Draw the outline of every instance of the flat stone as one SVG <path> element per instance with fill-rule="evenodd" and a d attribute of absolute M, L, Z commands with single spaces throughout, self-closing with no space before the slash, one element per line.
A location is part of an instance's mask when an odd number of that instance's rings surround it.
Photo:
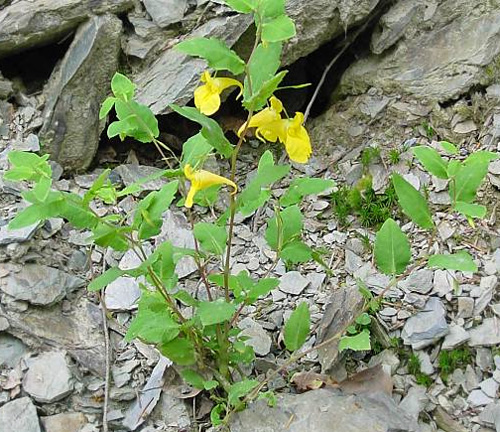
<path fill-rule="evenodd" d="M 24 390 L 37 401 L 43 403 L 51 403 L 62 399 L 70 393 L 73 389 L 72 375 L 65 358 L 65 353 L 61 352 L 50 352 L 41 354 L 37 357 L 28 362 L 29 369 L 24 378 L 22 384 Z"/>
<path fill-rule="evenodd" d="M 9 431 L 16 432 L 40 432 L 40 427 L 36 410 L 36 408 L 29 397 L 23 397 L 6 403 L 6 404 L 0 407 L 0 430 L 5 432 Z"/>
<path fill-rule="evenodd" d="M 433 285 L 433 281 L 434 271 L 427 269 L 420 269 L 410 274 L 407 278 L 403 280 L 398 284 L 400 288 L 421 294 L 427 294 L 432 289 Z"/>
<path fill-rule="evenodd" d="M 148 13 L 156 24 L 160 27 L 166 27 L 171 24 L 178 22 L 183 18 L 188 6 L 188 0 L 143 0 L 144 5 Z"/>
<path fill-rule="evenodd" d="M 35 349 L 42 349 L 51 346 L 69 353 L 82 367 L 103 377 L 105 368 L 104 347 L 104 340 L 102 328 L 102 312 L 98 307 L 83 297 L 80 297 L 72 306 L 71 310 L 65 314 L 60 303 L 50 307 L 38 308 L 30 308 L 21 312 L 10 310 L 4 312 L 0 311 L 0 315 L 7 319 L 10 325 L 9 332 L 21 339 L 26 344 Z"/>
<path fill-rule="evenodd" d="M 472 390 L 467 399 L 467 402 L 474 408 L 487 405 L 493 402 L 493 398 L 488 397 L 482 390 Z"/>
<path fill-rule="evenodd" d="M 105 290 L 104 299 L 107 309 L 112 310 L 129 310 L 137 308 L 137 302 L 141 295 L 139 284 L 135 279 L 128 277 L 120 277 L 109 284 Z"/>
<path fill-rule="evenodd" d="M 394 352 L 393 350 L 387 349 L 376 355 L 371 358 L 368 364 L 369 367 L 373 367 L 379 364 L 381 364 L 388 367 L 390 371 L 391 375 L 395 374 L 400 364 L 400 360 L 398 356 Z"/>
<path fill-rule="evenodd" d="M 0 290 L 13 297 L 17 300 L 28 301 L 30 304 L 48 306 L 58 302 L 64 298 L 66 294 L 85 285 L 85 280 L 56 269 L 51 267 L 35 264 L 26 264 L 21 267 L 14 265 L 7 265 L 10 271 L 9 275 L 0 280 Z"/>
<path fill-rule="evenodd" d="M 419 415 L 423 410 L 425 406 L 429 399 L 427 395 L 427 389 L 422 386 L 412 386 L 408 391 L 406 395 L 400 403 L 398 407 L 417 421 Z"/>
<path fill-rule="evenodd" d="M 469 339 L 469 334 L 464 328 L 460 326 L 452 323 L 449 327 L 449 333 L 445 337 L 442 346 L 442 350 L 451 350 L 464 343 Z"/>
<path fill-rule="evenodd" d="M 266 356 L 270 351 L 272 342 L 271 338 L 261 325 L 250 318 L 244 318 L 239 324 L 239 326 L 242 330 L 240 335 L 246 338 L 245 343 L 253 348 L 255 353 L 260 356 Z"/>
<path fill-rule="evenodd" d="M 412 418 L 395 404 L 391 397 L 384 393 L 380 392 L 372 394 L 354 395 L 345 396 L 337 392 L 324 389 L 320 389 L 298 394 L 278 394 L 276 406 L 272 408 L 263 400 L 252 403 L 248 408 L 235 414 L 231 419 L 230 428 L 231 432 L 253 432 L 257 431 L 276 432 L 302 432 L 306 431 L 323 432 L 364 432 L 368 431 L 387 432 L 395 431 L 402 432 L 417 431 L 418 426 Z"/>
<path fill-rule="evenodd" d="M 13 243 L 17 243 L 24 242 L 30 240 L 33 236 L 37 229 L 40 224 L 36 223 L 19 229 L 10 230 L 7 225 L 0 227 L 0 246 L 7 245 Z"/>
<path fill-rule="evenodd" d="M 129 164 L 119 166 L 112 171 L 115 172 L 120 176 L 125 186 L 129 186 L 137 181 L 149 176 L 160 175 L 164 170 L 150 166 Z M 168 182 L 163 176 L 149 181 L 141 185 L 141 189 L 145 191 L 152 191 L 161 189 Z"/>
<path fill-rule="evenodd" d="M 470 338 L 468 342 L 469 346 L 475 347 L 478 346 L 494 346 L 500 344 L 500 320 L 493 318 L 485 318 L 483 323 L 469 330 L 469 334 Z"/>
<path fill-rule="evenodd" d="M 492 378 L 488 378 L 480 383 L 480 387 L 483 392 L 489 397 L 492 398 L 496 398 L 497 392 L 499 387 L 499 383 Z"/>
<path fill-rule="evenodd" d="M 479 289 L 480 289 L 480 293 L 479 297 L 475 301 L 474 312 L 474 316 L 480 315 L 486 307 L 490 304 L 493 294 L 498 283 L 498 278 L 494 275 L 486 276 L 481 278 Z"/>
<path fill-rule="evenodd" d="M 44 427 L 45 432 L 80 432 L 83 427 L 87 424 L 87 420 L 84 414 L 77 412 L 68 412 L 49 416 L 41 417 L 40 419 Z"/>
<path fill-rule="evenodd" d="M 456 124 L 454 128 L 454 132 L 460 134 L 468 134 L 477 130 L 477 127 L 475 123 L 471 120 L 467 120 L 467 121 Z"/>
<path fill-rule="evenodd" d="M 16 366 L 27 351 L 26 345 L 19 339 L 7 333 L 0 332 L 0 368 L 6 366 L 12 368 Z"/>
<path fill-rule="evenodd" d="M 438 340 L 449 332 L 448 325 L 446 321 L 446 311 L 441 301 L 434 297 L 430 297 L 423 310 L 408 319 L 406 322 L 401 335 L 406 345 L 411 345 L 413 349 L 422 349 Z"/>
<path fill-rule="evenodd" d="M 434 272 L 433 285 L 433 293 L 439 295 L 437 296 L 443 297 L 452 291 L 453 291 L 454 279 L 454 272 L 447 271 L 443 270 L 437 270 Z"/>
<path fill-rule="evenodd" d="M 474 303 L 475 305 L 474 299 L 467 297 L 458 297 L 458 312 L 457 317 L 462 318 L 471 318 L 473 315 Z"/>
<path fill-rule="evenodd" d="M 430 356 L 427 352 L 423 351 L 415 351 L 415 353 L 419 359 L 420 361 L 420 371 L 424 374 L 428 375 L 432 375 L 434 372 L 434 367 L 431 360 Z"/>
<path fill-rule="evenodd" d="M 310 282 L 307 278 L 303 277 L 298 271 L 290 271 L 281 276 L 280 280 L 279 289 L 283 292 L 294 295 L 298 295 L 302 293 L 309 284 Z"/>
<path fill-rule="evenodd" d="M 88 167 L 96 154 L 103 125 L 99 118 L 99 107 L 109 92 L 110 81 L 113 75 L 117 71 L 122 27 L 122 21 L 113 15 L 99 15 L 92 17 L 79 28 L 59 67 L 52 74 L 46 92 L 46 102 L 43 115 L 44 123 L 40 133 L 40 138 L 44 144 L 44 148 L 50 152 L 52 159 L 56 161 L 67 171 L 81 171 Z"/>

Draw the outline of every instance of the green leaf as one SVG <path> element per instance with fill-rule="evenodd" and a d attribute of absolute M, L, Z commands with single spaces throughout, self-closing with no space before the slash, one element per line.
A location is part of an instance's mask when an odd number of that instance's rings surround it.
<path fill-rule="evenodd" d="M 229 321 L 232 317 L 236 309 L 234 305 L 226 302 L 222 298 L 217 300 L 213 301 L 200 302 L 198 309 L 196 313 L 200 319 L 203 326 L 207 326 Z"/>
<path fill-rule="evenodd" d="M 245 66 L 245 62 L 221 40 L 213 38 L 198 37 L 200 38 L 194 38 L 181 42 L 176 45 L 176 49 L 189 55 L 196 57 L 200 57 L 204 59 L 208 62 L 208 66 L 216 70 L 227 70 L 236 75 L 243 73 Z"/>
<path fill-rule="evenodd" d="M 371 350 L 370 335 L 369 330 L 363 330 L 358 334 L 354 336 L 344 336 L 340 339 L 339 344 L 339 351 L 343 351 L 349 349 L 355 351 L 366 351 Z"/>
<path fill-rule="evenodd" d="M 258 10 L 260 14 L 263 18 L 268 18 L 272 19 L 282 15 L 285 13 L 285 0 L 261 0 L 258 3 L 259 7 Z"/>
<path fill-rule="evenodd" d="M 291 263 L 296 264 L 306 262 L 312 259 L 312 252 L 311 248 L 300 240 L 294 240 L 287 243 L 283 246 L 281 253 L 281 258 Z"/>
<path fill-rule="evenodd" d="M 262 25 L 262 40 L 268 42 L 278 42 L 288 40 L 296 35 L 296 31 L 294 22 L 286 15 L 280 15 L 280 16 L 265 22 Z"/>
<path fill-rule="evenodd" d="M 192 369 L 184 369 L 180 371 L 180 373 L 181 377 L 190 385 L 196 388 L 201 390 L 205 389 L 205 381 L 204 377 L 194 370 Z"/>
<path fill-rule="evenodd" d="M 399 174 L 393 172 L 392 177 L 392 181 L 400 204 L 403 210 L 411 219 L 414 222 L 422 228 L 431 229 L 435 226 L 434 225 L 431 214 L 425 199 L 418 190 L 417 190 Z"/>
<path fill-rule="evenodd" d="M 487 174 L 490 161 L 493 158 L 497 156 L 489 152 L 476 152 L 467 158 L 458 169 L 454 177 L 454 181 L 450 182 L 449 193 L 453 204 L 459 201 L 470 203 L 475 199 L 477 191 Z"/>
<path fill-rule="evenodd" d="M 159 292 L 153 292 L 144 290 L 139 301 L 137 314 L 131 323 L 125 337 L 126 342 L 138 337 L 148 343 L 165 343 L 171 341 L 179 335 L 180 330 L 180 326 L 173 318 L 166 302 Z"/>
<path fill-rule="evenodd" d="M 205 251 L 210 252 L 216 255 L 222 255 L 225 249 L 227 240 L 227 233 L 225 228 L 211 223 L 198 222 L 194 227 L 194 234 L 195 238 L 199 241 L 201 246 Z"/>
<path fill-rule="evenodd" d="M 256 91 L 248 101 L 244 101 L 243 104 L 245 108 L 250 109 L 259 110 L 265 106 L 268 100 L 274 93 L 288 72 L 285 70 L 278 73 L 270 79 L 264 82 L 257 92 Z"/>
<path fill-rule="evenodd" d="M 173 362 L 179 365 L 184 366 L 188 366 L 196 363 L 196 357 L 194 344 L 190 340 L 178 337 L 166 343 L 162 343 L 157 347 L 163 355 L 167 357 Z"/>
<path fill-rule="evenodd" d="M 261 44 L 258 45 L 248 64 L 248 69 L 249 75 L 245 78 L 243 96 L 244 94 L 244 106 L 248 109 L 258 110 L 264 106 L 272 92 L 266 96 L 261 91 L 266 84 L 272 79 L 277 80 L 275 77 L 277 71 L 280 66 L 280 61 L 282 46 L 280 42 Z M 276 88 L 281 80 L 276 83 Z"/>
<path fill-rule="evenodd" d="M 290 351 L 295 351 L 301 348 L 305 342 L 310 330 L 310 315 L 307 303 L 302 302 L 295 309 L 290 316 L 285 325 L 284 332 L 284 339 L 286 348 Z"/>
<path fill-rule="evenodd" d="M 21 151 L 11 150 L 7 156 L 12 168 L 5 173 L 3 177 L 7 180 L 14 181 L 28 180 L 37 182 L 42 178 L 51 178 L 52 170 L 48 162 L 49 155 L 39 156 L 34 153 Z"/>
<path fill-rule="evenodd" d="M 213 426 L 218 426 L 222 424 L 227 410 L 227 406 L 223 403 L 219 403 L 213 407 L 210 413 L 210 421 Z"/>
<path fill-rule="evenodd" d="M 98 223 L 98 224 L 93 230 L 92 241 L 96 244 L 103 247 L 110 247 L 118 251 L 127 251 L 129 248 L 129 243 L 125 234 L 129 232 L 131 228 L 127 227 L 115 226 L 102 223 Z"/>
<path fill-rule="evenodd" d="M 116 98 L 112 97 L 107 97 L 104 101 L 101 106 L 99 113 L 99 119 L 104 119 L 109 113 L 115 104 Z"/>
<path fill-rule="evenodd" d="M 156 250 L 160 257 L 156 264 L 155 268 L 155 272 L 159 275 L 161 280 L 168 291 L 172 290 L 177 285 L 178 279 L 177 275 L 175 271 L 176 266 L 174 258 L 174 249 L 170 241 L 165 241 L 158 246 Z"/>
<path fill-rule="evenodd" d="M 111 267 L 99 276 L 91 281 L 87 288 L 90 292 L 98 291 L 104 288 L 112 282 L 125 274 L 126 272 L 117 267 Z"/>
<path fill-rule="evenodd" d="M 230 386 L 228 393 L 228 401 L 231 406 L 236 406 L 240 403 L 240 399 L 245 396 L 256 387 L 259 385 L 259 381 L 255 380 L 246 379 L 235 383 Z"/>
<path fill-rule="evenodd" d="M 183 167 L 188 164 L 195 168 L 202 164 L 213 149 L 209 142 L 200 132 L 187 140 L 183 145 L 183 150 L 181 160 L 181 164 Z"/>
<path fill-rule="evenodd" d="M 447 166 L 446 162 L 439 154 L 436 150 L 430 147 L 426 146 L 417 146 L 411 149 L 414 154 L 426 169 L 430 173 L 435 176 L 442 179 L 448 179 Z"/>
<path fill-rule="evenodd" d="M 451 160 L 448 165 L 447 172 L 449 178 L 451 178 L 455 176 L 458 172 L 460 169 L 462 165 L 461 165 L 460 161 L 456 160 Z"/>
<path fill-rule="evenodd" d="M 36 200 L 41 203 L 45 202 L 49 194 L 52 184 L 52 179 L 49 177 L 41 177 L 38 181 L 35 186 L 32 190 L 32 193 Z"/>
<path fill-rule="evenodd" d="M 446 270 L 456 270 L 466 272 L 477 272 L 478 268 L 469 253 L 465 251 L 461 251 L 454 254 L 440 254 L 434 255 L 429 258 L 428 265 L 430 267 L 434 267 Z"/>
<path fill-rule="evenodd" d="M 116 72 L 112 79 L 111 84 L 111 88 L 115 96 L 122 99 L 126 101 L 133 99 L 135 90 L 135 85 L 124 75 Z"/>
<path fill-rule="evenodd" d="M 487 208 L 485 206 L 481 205 L 468 203 L 459 201 L 454 207 L 456 211 L 468 217 L 475 218 L 484 218 L 487 212 Z"/>
<path fill-rule="evenodd" d="M 443 149 L 445 151 L 449 154 L 455 155 L 458 154 L 458 150 L 456 146 L 453 144 L 449 142 L 445 141 L 442 141 L 438 143 L 440 144 L 440 145 Z"/>
<path fill-rule="evenodd" d="M 257 4 L 257 0 L 225 0 L 225 3 L 229 6 L 234 10 L 241 13 L 249 13 L 255 10 Z"/>
<path fill-rule="evenodd" d="M 279 284 L 279 280 L 275 278 L 266 278 L 264 279 L 260 279 L 249 291 L 247 295 L 248 302 L 253 303 L 260 297 L 267 296 L 273 289 L 277 288 Z"/>
<path fill-rule="evenodd" d="M 126 136 L 134 138 L 141 142 L 146 143 L 151 142 L 159 136 L 158 121 L 149 107 L 138 103 L 132 100 L 125 102 L 118 99 L 115 103 L 115 109 L 119 121 L 111 123 L 108 129 L 108 137 L 120 135 L 122 139 Z"/>
<path fill-rule="evenodd" d="M 371 322 L 371 318 L 369 314 L 365 312 L 358 316 L 355 321 L 356 321 L 356 323 L 360 325 L 365 326 L 369 325 Z"/>
<path fill-rule="evenodd" d="M 181 107 L 171 103 L 170 107 L 176 112 L 182 116 L 196 122 L 202 126 L 201 133 L 204 138 L 223 156 L 227 158 L 231 156 L 233 150 L 232 146 L 225 136 L 221 128 L 217 122 L 211 118 L 206 116 L 193 107 Z"/>
<path fill-rule="evenodd" d="M 376 236 L 374 252 L 375 254 L 375 260 L 378 267 L 384 274 L 395 275 L 403 273 L 407 266 L 411 258 L 410 246 L 407 237 L 393 219 L 389 218 L 384 223 Z"/>
<path fill-rule="evenodd" d="M 335 185 L 335 181 L 331 180 L 316 178 L 309 178 L 296 178 L 293 180 L 280 200 L 281 204 L 286 207 L 294 204 L 298 204 L 302 199 L 304 197 L 308 195 L 318 194 Z"/>
<path fill-rule="evenodd" d="M 299 236 L 301 233 L 303 225 L 303 217 L 298 206 L 294 205 L 286 208 L 278 215 L 268 220 L 268 222 L 265 237 L 270 247 L 274 250 L 278 250 L 280 243 L 283 245 L 288 242 Z"/>

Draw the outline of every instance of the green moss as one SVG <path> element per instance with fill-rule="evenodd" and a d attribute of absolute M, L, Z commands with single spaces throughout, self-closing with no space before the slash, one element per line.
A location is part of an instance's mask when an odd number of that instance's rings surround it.
<path fill-rule="evenodd" d="M 431 385 L 433 381 L 431 377 L 421 372 L 421 363 L 420 359 L 416 354 L 412 353 L 408 359 L 407 367 L 410 374 L 414 375 L 417 384 L 427 387 Z"/>
<path fill-rule="evenodd" d="M 471 364 L 473 356 L 469 348 L 463 347 L 464 348 L 459 348 L 449 351 L 444 350 L 440 352 L 438 360 L 438 366 L 442 380 L 447 383 L 449 376 L 455 369 L 460 368 L 465 368 L 469 364 Z"/>

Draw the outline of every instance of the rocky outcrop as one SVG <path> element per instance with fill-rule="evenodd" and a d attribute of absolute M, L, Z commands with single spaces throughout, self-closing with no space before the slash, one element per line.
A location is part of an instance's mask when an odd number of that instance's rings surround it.
<path fill-rule="evenodd" d="M 47 90 L 47 100 L 44 111 L 44 123 L 40 135 L 43 143 L 51 154 L 52 158 L 58 162 L 67 170 L 74 171 L 83 170 L 89 166 L 97 150 L 100 135 L 102 128 L 98 116 L 100 105 L 107 95 L 111 78 L 118 68 L 118 61 L 120 50 L 121 20 L 111 15 L 93 17 L 79 29 L 59 68 L 52 76 Z"/>
<path fill-rule="evenodd" d="M 474 85 L 490 83 L 498 77 L 499 71 L 498 59 L 500 55 L 500 12 L 496 3 L 484 0 L 473 2 L 462 0 L 448 0 L 426 4 L 403 0 L 399 2 L 382 17 L 379 28 L 373 35 L 371 44 L 374 54 L 355 62 L 343 76 L 339 92 L 341 95 L 362 94 L 372 86 L 386 93 L 399 93 L 412 95 L 419 98 L 437 101 L 447 101 L 458 97 L 466 92 Z"/>
<path fill-rule="evenodd" d="M 81 23 L 94 14 L 113 13 L 122 12 L 132 7 L 133 0 L 102 0 L 98 1 L 90 0 L 40 0 L 34 1 L 22 0 L 13 3 L 0 11 L 0 58 L 19 51 L 54 42 L 72 32 Z"/>

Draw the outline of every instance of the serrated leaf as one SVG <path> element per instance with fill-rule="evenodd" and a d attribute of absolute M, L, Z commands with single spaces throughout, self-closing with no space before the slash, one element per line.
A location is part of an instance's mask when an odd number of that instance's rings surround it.
<path fill-rule="evenodd" d="M 227 240 L 227 233 L 225 228 L 211 223 L 200 222 L 195 224 L 193 233 L 196 239 L 199 241 L 201 246 L 205 251 L 210 252 L 216 255 L 222 255 L 225 249 Z"/>
<path fill-rule="evenodd" d="M 455 204 L 454 209 L 458 212 L 468 217 L 475 218 L 484 218 L 488 209 L 485 206 L 476 204 L 467 203 L 459 201 Z"/>
<path fill-rule="evenodd" d="M 360 325 L 365 326 L 369 325 L 371 322 L 371 318 L 369 314 L 365 312 L 358 316 L 355 321 L 356 321 L 356 323 Z"/>
<path fill-rule="evenodd" d="M 453 144 L 449 142 L 445 141 L 441 141 L 439 144 L 443 149 L 445 151 L 449 154 L 456 155 L 454 154 L 458 154 L 458 150 L 456 146 Z"/>
<path fill-rule="evenodd" d="M 133 99 L 135 90 L 135 85 L 124 75 L 116 72 L 111 81 L 111 86 L 113 93 L 117 98 L 121 98 L 126 101 Z"/>
<path fill-rule="evenodd" d="M 221 128 L 217 122 L 211 118 L 206 116 L 193 107 L 181 107 L 171 103 L 170 107 L 176 112 L 182 116 L 191 120 L 201 125 L 202 126 L 201 133 L 204 138 L 223 156 L 227 158 L 231 156 L 233 150 L 232 146 L 225 136 Z"/>
<path fill-rule="evenodd" d="M 417 146 L 412 148 L 413 153 L 426 169 L 430 173 L 435 176 L 442 179 L 448 179 L 447 166 L 446 161 L 442 158 L 436 150 L 430 147 L 426 146 Z"/>
<path fill-rule="evenodd" d="M 258 298 L 268 295 L 273 289 L 277 288 L 279 284 L 279 280 L 276 278 L 267 278 L 263 279 L 260 279 L 249 291 L 247 295 L 247 300 L 251 303 L 255 302 Z"/>
<path fill-rule="evenodd" d="M 435 226 L 434 225 L 430 211 L 427 202 L 418 190 L 417 190 L 399 174 L 393 172 L 392 176 L 392 180 L 398 199 L 398 201 L 404 211 L 411 219 L 414 222 L 422 228 L 431 229 Z"/>
<path fill-rule="evenodd" d="M 374 252 L 377 266 L 384 274 L 395 275 L 403 273 L 407 266 L 411 258 L 411 252 L 409 243 L 407 237 L 393 219 L 389 218 L 384 223 L 376 236 Z"/>
<path fill-rule="evenodd" d="M 198 37 L 200 38 L 194 38 L 181 42 L 176 45 L 176 49 L 189 55 L 202 58 L 206 60 L 209 67 L 218 70 L 227 70 L 236 75 L 243 73 L 245 66 L 245 62 L 221 40 L 213 38 Z"/>
<path fill-rule="evenodd" d="M 304 197 L 308 195 L 318 194 L 335 185 L 335 181 L 331 180 L 316 178 L 309 178 L 297 178 L 293 180 L 280 200 L 281 204 L 286 207 L 294 204 L 298 204 L 302 199 Z"/>
<path fill-rule="evenodd" d="M 207 326 L 221 323 L 227 321 L 231 319 L 236 309 L 235 305 L 228 303 L 222 299 L 212 301 L 200 302 L 196 314 L 200 319 L 203 326 Z"/>
<path fill-rule="evenodd" d="M 365 330 L 354 336 L 344 336 L 340 339 L 339 344 L 339 351 L 343 351 L 347 349 L 350 349 L 354 351 L 367 351 L 371 349 L 370 337 L 370 333 Z"/>
<path fill-rule="evenodd" d="M 288 16 L 284 15 L 280 15 L 280 16 L 265 22 L 262 25 L 262 40 L 268 42 L 278 42 L 288 40 L 296 35 L 296 31 L 294 22 Z"/>
<path fill-rule="evenodd" d="M 465 251 L 461 251 L 454 254 L 440 254 L 434 255 L 429 258 L 428 265 L 430 267 L 434 267 L 446 270 L 456 270 L 466 272 L 477 272 L 478 268 L 469 253 Z"/>
<path fill-rule="evenodd" d="M 112 97 L 107 97 L 104 101 L 101 106 L 99 113 L 99 119 L 104 119 L 109 113 L 115 104 L 116 98 Z"/>
<path fill-rule="evenodd" d="M 255 380 L 246 379 L 235 383 L 231 385 L 229 389 L 228 396 L 228 401 L 230 405 L 235 406 L 239 404 L 241 398 L 245 396 L 252 390 L 259 385 L 259 381 Z"/>
<path fill-rule="evenodd" d="M 284 332 L 284 339 L 286 348 L 290 351 L 295 351 L 301 348 L 306 340 L 310 330 L 310 315 L 307 303 L 302 302 L 291 314 L 285 325 Z"/>
<path fill-rule="evenodd" d="M 166 343 L 162 343 L 157 347 L 163 355 L 167 357 L 173 362 L 179 365 L 184 366 L 189 366 L 196 363 L 196 356 L 194 344 L 190 340 L 183 338 L 178 337 Z"/>
<path fill-rule="evenodd" d="M 98 291 L 104 288 L 112 282 L 125 274 L 126 272 L 117 267 L 111 267 L 99 276 L 91 281 L 87 288 L 90 292 Z"/>

